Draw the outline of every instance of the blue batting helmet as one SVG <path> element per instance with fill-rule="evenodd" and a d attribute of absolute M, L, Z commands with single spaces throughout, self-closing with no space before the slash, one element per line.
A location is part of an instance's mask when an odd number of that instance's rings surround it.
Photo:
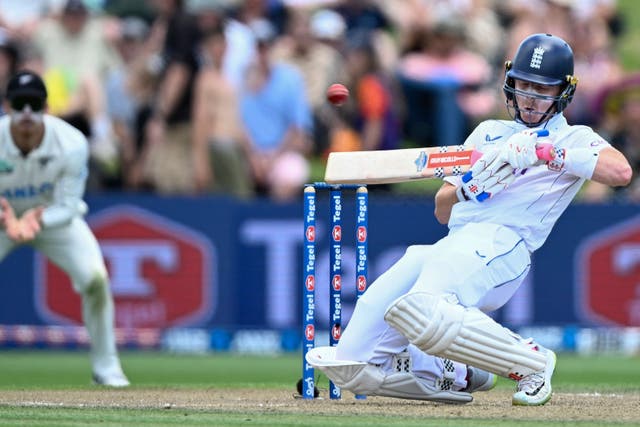
<path fill-rule="evenodd" d="M 508 107 L 513 107 L 515 111 L 515 120 L 521 122 L 520 113 L 515 96 L 517 94 L 553 101 L 552 106 L 545 113 L 540 113 L 542 117 L 538 123 L 523 123 L 529 126 L 536 126 L 552 116 L 564 110 L 572 100 L 577 86 L 577 78 L 573 75 L 574 67 L 574 60 L 572 48 L 561 38 L 548 34 L 533 34 L 524 39 L 520 45 L 513 60 L 505 62 L 505 79 L 503 87 Z M 560 86 L 561 90 L 559 95 L 551 97 L 542 96 L 532 93 L 515 90 L 515 79 L 543 85 Z M 550 111 L 555 107 L 555 112 Z"/>

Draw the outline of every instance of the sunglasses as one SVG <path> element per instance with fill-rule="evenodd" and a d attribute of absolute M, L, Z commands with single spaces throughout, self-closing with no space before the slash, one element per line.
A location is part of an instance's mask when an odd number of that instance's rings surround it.
<path fill-rule="evenodd" d="M 33 112 L 41 112 L 44 108 L 45 102 L 42 98 L 28 97 L 16 97 L 18 98 L 11 99 L 10 102 L 11 109 L 15 111 L 22 111 L 28 104 Z"/>

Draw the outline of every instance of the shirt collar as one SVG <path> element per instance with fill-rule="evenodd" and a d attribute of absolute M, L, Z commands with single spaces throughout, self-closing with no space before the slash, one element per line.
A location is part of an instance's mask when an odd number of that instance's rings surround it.
<path fill-rule="evenodd" d="M 546 122 L 543 128 L 549 130 L 550 134 L 553 134 L 564 128 L 568 125 L 566 119 L 562 113 L 559 113 Z"/>
<path fill-rule="evenodd" d="M 565 117 L 560 113 L 555 115 L 549 120 L 543 124 L 539 127 L 534 128 L 530 128 L 522 123 L 518 123 L 518 130 L 521 131 L 529 129 L 548 129 L 551 135 L 569 125 L 568 124 Z"/>

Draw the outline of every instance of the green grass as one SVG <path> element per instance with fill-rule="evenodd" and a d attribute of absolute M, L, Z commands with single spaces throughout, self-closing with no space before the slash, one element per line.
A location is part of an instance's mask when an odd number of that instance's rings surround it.
<path fill-rule="evenodd" d="M 232 426 L 237 425 L 270 426 L 302 425 L 309 426 L 363 426 L 374 425 L 397 426 L 552 426 L 569 425 L 581 427 L 604 425 L 598 422 L 553 420 L 542 423 L 527 419 L 520 420 L 455 417 L 432 417 L 426 410 L 423 416 L 373 415 L 352 410 L 347 405 L 339 416 L 331 414 L 314 414 L 313 405 L 304 416 L 260 408 L 248 409 L 242 407 L 232 410 L 175 409 L 145 408 L 37 406 L 14 406 L 0 404 L 0 426 L 84 426 L 89 425 L 112 426 Z M 184 355 L 150 352 L 123 352 L 122 357 L 123 365 L 133 384 L 127 391 L 131 396 L 148 391 L 174 389 L 210 393 L 220 390 L 247 390 L 266 389 L 293 393 L 296 380 L 300 377 L 300 354 L 293 354 L 275 357 L 263 356 L 243 356 L 232 354 Z M 89 384 L 89 364 L 86 352 L 2 351 L 0 355 L 0 401 L 3 392 L 23 392 L 28 396 L 42 391 L 73 392 L 97 389 Z M 571 355 L 559 355 L 558 367 L 554 380 L 555 393 L 631 393 L 637 400 L 640 388 L 640 362 L 639 358 L 610 356 L 582 357 Z M 500 379 L 496 391 L 513 389 L 512 381 Z M 640 419 L 630 422 L 606 423 L 628 427 L 640 425 Z M 326 378 L 321 378 L 319 386 L 326 389 Z"/>
<path fill-rule="evenodd" d="M 123 352 L 122 363 L 130 379 L 135 386 L 149 388 L 159 387 L 224 388 L 262 388 L 293 389 L 295 382 L 301 375 L 301 357 L 297 354 L 278 356 L 249 356 L 223 353 L 204 355 L 184 355 L 155 352 Z M 62 389 L 89 386 L 89 362 L 86 352 L 2 351 L 0 355 L 0 390 L 31 389 Z M 555 390 L 571 392 L 578 390 L 587 392 L 596 391 L 602 392 L 640 390 L 640 362 L 639 358 L 610 356 L 588 357 L 564 354 L 559 356 L 558 367 L 554 376 Z M 509 380 L 500 380 L 497 387 L 513 387 Z"/>
<path fill-rule="evenodd" d="M 281 415 L 277 417 L 264 414 L 213 414 L 201 412 L 168 411 L 162 412 L 153 412 L 146 410 L 105 410 L 94 416 L 86 416 L 86 409 L 51 409 L 13 408 L 5 412 L 0 409 L 0 426 L 33 426 L 35 422 L 40 426 L 85 426 L 89 425 L 112 426 L 130 425 L 132 419 L 142 420 L 135 425 L 144 426 L 173 426 L 177 425 L 188 426 L 271 426 L 275 427 L 292 426 L 324 427 L 331 426 L 367 426 L 378 425 L 382 426 L 451 427 L 497 427 L 510 425 L 538 427 L 570 426 L 591 427 L 601 427 L 605 424 L 598 422 L 585 422 L 578 424 L 571 422 L 562 423 L 550 422 L 541 422 L 537 420 L 523 420 L 513 424 L 508 424 L 504 421 L 457 418 L 453 419 L 429 419 L 425 417 L 403 417 L 399 419 L 383 417 L 336 415 L 337 416 L 325 415 L 316 418 L 306 417 L 302 422 L 299 415 Z M 612 421 L 606 426 L 619 426 L 624 425 Z"/>
<path fill-rule="evenodd" d="M 179 355 L 156 352 L 124 352 L 122 356 L 122 363 L 130 379 L 136 386 L 147 387 L 202 387 L 225 388 L 240 386 L 258 388 L 292 388 L 295 378 L 300 376 L 300 357 L 292 356 L 275 357 L 267 356 L 247 356 L 223 354 L 213 355 Z M 90 369 L 88 357 L 85 352 L 34 352 L 6 351 L 0 353 L 0 390 L 49 388 L 54 389 L 88 386 Z"/>

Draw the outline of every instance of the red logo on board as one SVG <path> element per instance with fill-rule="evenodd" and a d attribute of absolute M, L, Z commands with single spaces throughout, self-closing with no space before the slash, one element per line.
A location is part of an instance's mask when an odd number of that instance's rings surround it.
<path fill-rule="evenodd" d="M 366 277 L 362 275 L 358 275 L 357 280 L 357 288 L 358 292 L 362 292 L 366 291 L 367 285 L 367 281 Z"/>
<path fill-rule="evenodd" d="M 305 331 L 305 337 L 307 341 L 313 341 L 315 337 L 315 330 L 314 326 L 310 324 L 311 325 L 307 325 Z"/>
<path fill-rule="evenodd" d="M 332 282 L 332 286 L 335 291 L 341 290 L 341 275 L 334 275 L 333 278 Z"/>
<path fill-rule="evenodd" d="M 341 337 L 341 326 L 339 325 L 334 325 L 332 328 L 332 336 L 334 340 L 339 340 Z"/>
<path fill-rule="evenodd" d="M 214 310 L 212 299 L 215 290 L 213 277 L 215 272 L 215 251 L 206 236 L 159 215 L 137 208 L 126 206 L 118 206 L 101 212 L 89 219 L 89 223 L 99 242 L 110 277 L 111 288 L 115 303 L 116 327 L 143 327 L 164 328 L 173 326 L 194 324 L 210 318 Z M 82 324 L 81 304 L 80 297 L 74 291 L 66 274 L 43 256 L 38 255 L 40 278 L 35 279 L 40 289 L 37 293 L 38 309 L 45 319 L 65 323 Z"/>
<path fill-rule="evenodd" d="M 626 326 L 640 326 L 640 216 L 635 219 L 607 228 L 588 238 L 578 249 L 578 255 L 575 268 L 577 280 L 576 287 L 578 294 L 582 294 L 581 302 L 584 315 L 591 321 L 602 322 Z"/>
<path fill-rule="evenodd" d="M 313 226 L 308 226 L 305 233 L 306 237 L 306 240 L 310 242 L 314 242 L 315 240 L 315 227 Z"/>
<path fill-rule="evenodd" d="M 313 291 L 315 288 L 315 276 L 313 275 L 308 275 L 306 278 L 305 283 L 306 289 L 309 291 Z"/>
<path fill-rule="evenodd" d="M 357 238 L 358 242 L 362 243 L 366 241 L 367 237 L 367 228 L 364 226 L 359 226 L 357 230 Z"/>
<path fill-rule="evenodd" d="M 337 225 L 333 227 L 332 234 L 333 241 L 337 242 L 341 241 L 341 226 Z"/>

